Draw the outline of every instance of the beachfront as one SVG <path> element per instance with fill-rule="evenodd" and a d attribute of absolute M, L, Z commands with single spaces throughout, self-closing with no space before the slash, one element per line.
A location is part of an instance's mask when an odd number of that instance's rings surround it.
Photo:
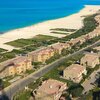
<path fill-rule="evenodd" d="M 84 6 L 86 7 L 79 12 L 75 14 L 62 18 L 54 20 L 44 22 L 31 26 L 23 28 L 13 30 L 5 33 L 1 35 L 0 36 L 0 48 L 5 48 L 3 49 L 11 50 L 15 48 L 11 46 L 9 46 L 5 44 L 4 43 L 18 39 L 23 38 L 30 38 L 39 34 L 48 35 L 58 37 L 62 37 L 66 35 L 56 34 L 50 33 L 50 29 L 59 28 L 75 29 L 78 29 L 82 27 L 83 25 L 82 20 L 84 19 L 83 15 L 84 16 L 96 13 L 100 8 L 100 6 L 92 6 L 88 5 L 90 6 Z"/>

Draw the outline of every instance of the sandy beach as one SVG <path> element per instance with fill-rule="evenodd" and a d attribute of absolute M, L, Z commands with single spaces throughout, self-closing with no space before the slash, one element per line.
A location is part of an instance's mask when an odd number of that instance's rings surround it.
<path fill-rule="evenodd" d="M 83 25 L 83 19 L 85 17 L 81 17 L 83 16 L 93 14 L 97 12 L 100 8 L 100 6 L 98 6 L 86 5 L 82 10 L 75 14 L 62 18 L 54 20 L 46 21 L 41 23 L 26 27 L 18 29 L 13 30 L 0 35 L 0 48 L 2 48 L 6 49 L 10 51 L 15 48 L 11 46 L 9 46 L 5 44 L 4 43 L 18 39 L 23 38 L 30 38 L 35 36 L 39 34 L 48 35 L 58 37 L 62 37 L 66 35 L 56 34 L 50 33 L 50 29 L 55 28 L 65 28 L 74 29 L 78 29 L 82 27 Z"/>

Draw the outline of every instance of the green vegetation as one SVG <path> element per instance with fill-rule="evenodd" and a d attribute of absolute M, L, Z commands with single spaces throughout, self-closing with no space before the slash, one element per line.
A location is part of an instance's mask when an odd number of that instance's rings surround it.
<path fill-rule="evenodd" d="M 76 29 L 72 29 L 60 28 L 57 28 L 53 29 L 49 29 L 52 31 L 61 31 L 68 32 L 72 32 L 76 31 Z"/>
<path fill-rule="evenodd" d="M 32 62 L 32 66 L 33 65 L 35 70 L 38 69 L 39 69 L 44 66 L 46 65 L 41 62 Z"/>
<path fill-rule="evenodd" d="M 76 63 L 76 61 L 77 61 L 84 55 L 79 55 L 72 57 L 68 59 L 65 60 L 67 61 L 62 62 L 62 64 L 53 69 L 46 74 L 45 73 L 44 78 L 49 79 L 47 78 L 51 78 L 65 82 L 67 82 L 69 86 L 73 83 L 74 82 L 72 82 L 68 80 L 66 80 L 62 78 L 60 78 L 63 74 L 63 70 L 70 65 L 74 63 Z"/>
<path fill-rule="evenodd" d="M 94 30 L 98 25 L 99 24 L 95 21 L 94 17 L 97 15 L 91 15 L 93 16 L 89 16 L 84 19 L 84 25 L 81 29 L 77 31 L 73 34 L 65 37 L 63 38 L 57 39 L 59 38 L 52 39 L 48 41 L 47 40 L 43 40 L 41 43 L 40 39 L 38 40 L 33 41 L 35 42 L 31 41 L 26 42 L 28 43 L 24 42 L 26 43 L 20 42 L 26 45 L 24 45 L 20 46 L 25 48 L 22 48 L 26 51 L 30 51 L 34 49 L 35 50 L 36 48 L 30 48 L 35 45 L 37 47 L 38 44 L 39 48 L 41 46 L 51 45 L 50 44 L 58 42 L 58 41 L 63 42 L 67 41 L 73 38 L 76 38 L 82 35 L 84 35 Z M 69 80 L 64 79 L 61 77 L 63 74 L 63 70 L 70 65 L 74 63 L 75 63 L 80 60 L 83 55 L 79 55 L 75 56 L 70 58 L 71 59 L 66 59 L 66 61 L 61 64 L 44 75 L 43 78 L 44 80 L 50 78 L 55 79 L 60 81 L 65 82 L 68 84 L 69 88 L 67 92 L 69 92 L 70 95 L 71 93 L 73 97 L 77 97 L 81 96 L 83 89 L 83 88 L 80 84 L 76 84 Z M 62 56 L 63 55 L 64 56 L 70 53 L 72 53 L 78 50 L 87 46 L 88 45 L 92 45 L 90 44 L 94 43 L 100 39 L 100 35 L 99 37 L 96 37 L 87 41 L 81 45 L 79 44 L 81 43 L 79 43 L 74 46 L 73 46 L 71 50 L 66 50 L 65 48 L 62 52 L 62 55 L 59 55 L 53 57 L 46 61 L 46 63 L 50 63 L 55 60 Z M 16 100 L 28 100 L 30 96 L 31 92 L 31 90 L 25 91 L 24 89 L 23 92 L 22 90 L 20 94 L 19 92 L 16 96 L 17 99 L 13 99 Z M 39 78 L 37 81 L 30 84 L 29 87 L 29 88 L 34 90 L 36 88 L 41 84 L 41 80 Z M 87 69 L 88 71 L 87 76 L 84 76 L 84 79 L 88 77 L 93 71 L 98 69 L 98 66 L 93 69 Z M 50 29 L 53 31 L 74 31 L 74 30 L 58 29 Z M 41 64 L 38 62 L 33 63 L 33 65 L 39 66 L 37 65 Z M 15 52 L 20 53 L 22 52 L 17 50 L 17 51 Z M 83 99 L 86 100 L 90 100 L 88 99 Z M 88 94 L 91 95 L 91 94 L 92 93 Z M 32 45 L 29 45 L 30 44 Z"/>
<path fill-rule="evenodd" d="M 6 43 L 6 44 L 16 47 L 24 47 L 28 46 L 32 44 L 33 45 L 34 43 L 34 45 L 38 43 L 38 42 L 42 42 L 52 40 L 50 39 L 55 39 L 55 37 L 44 35 L 38 35 L 34 37 L 29 39 L 20 39 Z"/>
<path fill-rule="evenodd" d="M 5 52 L 7 53 L 0 54 L 0 62 L 2 62 L 15 57 L 15 53 L 11 52 Z"/>
<path fill-rule="evenodd" d="M 15 96 L 14 96 L 13 100 L 29 100 L 29 99 L 31 96 L 31 91 L 29 90 L 22 90 L 24 91 L 20 91 L 20 93 L 19 93 Z"/>
<path fill-rule="evenodd" d="M 31 74 L 32 73 L 36 71 L 34 70 L 26 70 L 25 74 Z"/>
<path fill-rule="evenodd" d="M 73 97 L 77 97 L 81 96 L 84 89 L 80 84 L 75 84 L 71 86 L 70 86 L 68 90 L 69 94 L 73 95 L 71 96 Z"/>
<path fill-rule="evenodd" d="M 11 84 L 7 81 L 5 80 L 4 82 L 1 78 L 0 81 L 0 89 L 2 89 L 10 85 Z"/>
<path fill-rule="evenodd" d="M 61 32 L 57 32 L 53 31 L 50 33 L 59 34 L 68 35 L 70 33 Z"/>
<path fill-rule="evenodd" d="M 46 59 L 46 64 L 48 64 L 60 58 L 61 56 L 61 55 L 57 53 L 55 54 L 54 55 L 54 56 L 47 60 Z"/>
<path fill-rule="evenodd" d="M 95 88 L 91 90 L 85 94 L 84 94 L 80 96 L 80 100 L 99 100 L 100 98 L 100 88 L 98 87 L 93 87 Z"/>
<path fill-rule="evenodd" d="M 84 22 L 84 26 L 73 34 L 70 35 L 63 38 L 62 37 L 62 41 L 67 41 L 73 38 L 76 38 L 81 36 L 82 35 L 88 34 L 88 33 L 93 31 L 99 24 L 96 22 L 95 18 L 96 14 L 89 16 L 85 18 L 83 22 Z"/>
<path fill-rule="evenodd" d="M 96 36 L 98 37 L 95 37 L 91 39 L 88 40 L 82 44 L 78 43 L 71 47 L 71 50 L 64 50 L 63 53 L 67 54 L 71 53 L 75 53 L 74 52 L 86 47 L 94 43 L 100 39 L 100 36 Z M 89 48 L 88 51 L 92 49 L 90 48 Z M 94 51 L 94 50 L 93 49 L 93 51 Z"/>
<path fill-rule="evenodd" d="M 3 81 L 4 88 L 10 86 L 8 85 L 12 85 L 7 81 Z"/>
<path fill-rule="evenodd" d="M 73 34 L 70 35 L 63 38 L 57 38 L 50 36 L 43 35 L 39 35 L 33 38 L 29 39 L 21 39 L 17 40 L 7 43 L 8 44 L 18 47 L 23 47 L 22 49 L 18 50 L 13 50 L 13 51 L 1 54 L 0 55 L 0 62 L 13 58 L 17 55 L 21 54 L 25 54 L 27 53 L 35 50 L 39 48 L 38 47 L 50 45 L 54 43 L 57 43 L 58 41 L 61 42 L 65 42 L 73 38 L 76 38 L 82 35 L 84 35 L 94 30 L 98 25 L 98 24 L 94 18 L 96 15 L 92 15 L 87 17 L 84 19 L 84 26 Z M 96 37 L 92 39 L 87 41 L 81 45 L 79 44 L 75 46 L 74 45 L 70 51 L 68 50 L 66 50 L 67 53 L 65 54 L 69 53 L 67 54 L 75 52 L 76 50 L 80 50 L 79 49 L 91 44 L 100 39 L 100 35 L 99 37 Z M 47 62 L 51 62 L 52 59 L 51 59 Z M 67 29 L 60 29 L 64 31 L 65 30 Z M 58 28 L 57 30 L 59 30 Z"/>
<path fill-rule="evenodd" d="M 25 89 L 19 92 L 14 96 L 13 100 L 29 100 L 29 99 L 31 96 L 32 91 L 34 90 L 41 84 L 42 80 L 41 79 L 37 79 L 39 80 L 33 82 L 28 85 L 28 88 L 30 89 L 26 90 Z"/>
<path fill-rule="evenodd" d="M 73 63 L 74 63 L 82 57 L 84 55 L 76 55 L 78 56 L 74 56 L 74 58 L 72 57 L 68 60 L 67 60 L 59 66 L 56 68 L 55 68 L 49 72 L 41 78 L 33 82 L 28 85 L 29 89 L 27 90 L 23 90 L 19 92 L 15 95 L 13 100 L 28 100 L 30 98 L 32 90 L 35 90 L 40 84 L 41 86 L 41 82 L 49 78 L 52 78 L 60 81 L 65 82 L 69 85 L 67 86 L 72 86 L 76 84 L 71 81 L 67 80 L 66 80 L 62 78 L 59 77 L 62 75 L 63 68 L 64 69 Z"/>
<path fill-rule="evenodd" d="M 82 48 L 88 46 L 86 45 L 90 45 L 94 43 L 99 40 L 100 40 L 100 36 L 97 36 L 93 38 L 88 40 L 81 45 L 79 46 Z"/>
<path fill-rule="evenodd" d="M 4 52 L 8 51 L 7 50 L 0 48 L 0 53 Z"/>
<path fill-rule="evenodd" d="M 94 71 L 99 69 L 100 65 L 96 65 L 96 67 L 92 68 L 87 68 L 89 67 L 86 68 L 87 72 L 87 74 L 85 75 L 83 75 L 83 81 L 82 79 L 80 83 L 83 83 L 85 80 L 86 79 L 91 75 Z"/>
<path fill-rule="evenodd" d="M 89 93 L 84 95 L 79 98 L 82 100 L 93 100 L 93 95 L 92 97 L 93 92 L 91 91 L 89 91 Z"/>

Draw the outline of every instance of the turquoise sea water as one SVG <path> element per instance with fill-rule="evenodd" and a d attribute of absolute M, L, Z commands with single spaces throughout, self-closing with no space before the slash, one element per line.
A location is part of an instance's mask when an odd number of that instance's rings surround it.
<path fill-rule="evenodd" d="M 83 5 L 100 5 L 100 0 L 0 0 L 0 32 L 3 32 L 18 28 L 22 27 L 27 26 L 38 23 L 43 21 L 48 20 L 64 17 L 77 12 L 85 6 Z"/>

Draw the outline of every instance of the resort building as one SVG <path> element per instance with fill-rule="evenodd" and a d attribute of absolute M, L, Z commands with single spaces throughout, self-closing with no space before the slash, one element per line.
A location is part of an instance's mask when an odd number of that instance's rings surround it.
<path fill-rule="evenodd" d="M 79 43 L 79 44 L 83 44 L 86 40 L 84 35 L 81 35 L 83 36 L 73 39 L 72 38 L 69 42 L 70 45 L 73 46 Z"/>
<path fill-rule="evenodd" d="M 81 65 L 77 64 L 73 64 L 71 65 L 64 70 L 63 73 L 63 77 L 68 80 L 70 80 L 74 82 L 78 83 L 82 80 L 82 76 L 83 74 L 86 75 L 87 71 L 86 72 L 86 68 Z"/>
<path fill-rule="evenodd" d="M 40 85 L 38 89 L 36 89 L 35 94 L 35 100 L 59 100 L 59 99 L 61 96 L 63 92 L 63 91 L 67 89 L 67 85 L 64 83 L 53 79 L 49 79 L 49 80 L 44 81 L 41 86 Z"/>
<path fill-rule="evenodd" d="M 80 42 L 80 40 L 76 38 L 77 39 L 71 39 L 69 42 L 70 46 L 74 46 L 76 44 Z"/>
<path fill-rule="evenodd" d="M 0 75 L 3 77 L 4 77 L 17 74 L 21 74 L 25 72 L 27 71 L 25 70 L 31 70 L 32 69 L 32 65 L 31 60 L 29 57 L 24 56 L 21 56 L 17 57 L 8 61 L 3 63 L 4 65 L 3 64 L 3 68 L 4 69 L 0 70 L 1 71 Z"/>
<path fill-rule="evenodd" d="M 61 54 L 62 51 L 65 47 L 65 49 L 70 48 L 70 45 L 67 43 L 57 43 L 55 44 L 54 44 L 45 48 L 45 47 L 39 50 L 34 51 L 28 54 L 28 55 L 32 60 L 34 62 L 41 62 L 45 63 L 45 61 L 49 59 L 56 54 L 56 53 Z"/>
<path fill-rule="evenodd" d="M 54 56 L 55 52 L 51 47 L 49 47 L 47 48 L 41 49 L 41 50 L 29 53 L 29 57 L 31 58 L 33 62 L 41 62 L 45 63 L 45 61 L 49 59 L 53 56 Z"/>
<path fill-rule="evenodd" d="M 100 46 L 93 48 L 95 50 L 100 51 Z"/>
<path fill-rule="evenodd" d="M 83 66 L 93 68 L 97 65 L 99 64 L 99 56 L 98 55 L 93 53 L 88 53 L 90 54 L 87 54 L 83 57 L 82 57 L 81 61 L 80 61 Z"/>
<path fill-rule="evenodd" d="M 57 43 L 55 44 L 54 44 L 51 46 L 54 50 L 56 53 L 61 54 L 62 50 L 65 49 L 70 48 L 70 45 L 67 43 Z"/>

